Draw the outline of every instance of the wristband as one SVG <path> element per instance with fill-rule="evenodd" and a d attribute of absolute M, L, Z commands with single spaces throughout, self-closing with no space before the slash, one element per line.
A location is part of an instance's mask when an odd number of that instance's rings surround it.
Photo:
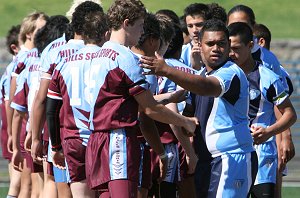
<path fill-rule="evenodd" d="M 51 150 L 55 152 L 61 151 L 62 150 L 62 146 L 60 145 L 56 145 L 58 146 L 52 146 Z"/>
<path fill-rule="evenodd" d="M 168 157 L 167 153 L 165 151 L 164 153 L 159 155 L 159 158 L 162 160 Z"/>

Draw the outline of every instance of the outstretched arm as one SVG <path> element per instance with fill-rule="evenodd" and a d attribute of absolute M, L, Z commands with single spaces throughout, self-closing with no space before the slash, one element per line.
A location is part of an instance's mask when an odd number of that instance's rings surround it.
<path fill-rule="evenodd" d="M 141 64 L 140 66 L 147 69 L 150 69 L 151 71 L 144 74 L 153 74 L 161 76 L 166 76 L 166 77 L 180 86 L 185 89 L 199 95 L 214 96 L 218 96 L 220 95 L 222 90 L 219 81 L 214 77 L 204 77 L 197 75 L 190 74 L 176 69 L 173 67 L 168 66 L 162 57 L 156 53 L 156 57 L 155 58 L 151 57 L 142 56 L 140 60 Z"/>

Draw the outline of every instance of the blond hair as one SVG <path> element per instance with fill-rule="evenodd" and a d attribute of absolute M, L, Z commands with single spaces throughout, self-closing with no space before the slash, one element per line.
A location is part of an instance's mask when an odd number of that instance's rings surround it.
<path fill-rule="evenodd" d="M 24 18 L 21 25 L 19 36 L 21 42 L 24 43 L 25 43 L 27 37 L 26 36 L 26 35 L 34 32 L 36 28 L 36 23 L 38 19 L 48 20 L 48 16 L 45 13 L 41 12 L 33 12 Z"/>

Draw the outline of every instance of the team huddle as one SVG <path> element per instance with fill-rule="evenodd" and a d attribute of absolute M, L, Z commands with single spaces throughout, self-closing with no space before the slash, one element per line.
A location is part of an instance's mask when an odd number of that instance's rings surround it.
<path fill-rule="evenodd" d="M 271 34 L 265 25 L 256 23 L 253 9 L 244 5 L 234 6 L 228 13 L 218 4 L 193 3 L 184 8 L 182 18 L 169 9 L 158 10 L 155 14 L 148 12 L 140 0 L 115 0 L 106 13 L 97 1 L 75 1 L 66 17 L 61 15 L 49 16 L 42 12 L 34 12 L 25 17 L 20 25 L 12 27 L 7 36 L 7 46 L 13 58 L 1 78 L 1 142 L 3 157 L 9 161 L 10 184 L 7 198 L 26 197 L 122 198 L 233 197 L 281 197 L 282 176 L 287 174 L 286 164 L 295 154 L 290 128 L 298 118 L 289 97 L 293 91 L 292 83 L 287 72 L 270 50 Z"/>

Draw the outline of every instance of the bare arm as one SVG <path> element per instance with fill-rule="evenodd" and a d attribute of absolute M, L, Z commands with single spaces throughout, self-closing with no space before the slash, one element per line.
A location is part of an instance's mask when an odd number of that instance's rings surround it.
<path fill-rule="evenodd" d="M 197 75 L 190 74 L 176 69 L 167 65 L 162 57 L 157 54 L 156 53 L 156 58 L 148 57 L 143 56 L 140 60 L 142 64 L 141 66 L 144 68 L 150 69 L 152 71 L 149 73 L 145 73 L 148 74 L 154 74 L 162 76 L 166 76 L 166 77 L 180 86 L 185 89 L 199 95 L 212 96 L 219 96 L 221 93 L 221 86 L 218 80 L 214 77 L 204 77 Z"/>
<path fill-rule="evenodd" d="M 141 93 L 141 94 L 134 96 L 136 100 L 143 109 L 146 115 L 153 119 L 164 123 L 171 124 L 176 124 L 176 125 L 184 127 L 189 133 L 193 134 L 196 127 L 196 124 L 198 124 L 198 120 L 195 118 L 189 118 L 173 112 L 161 104 L 158 104 L 154 99 L 151 92 L 148 90 L 146 91 Z"/>
<path fill-rule="evenodd" d="M 10 107 L 10 105 L 13 99 L 16 89 L 16 78 L 14 75 L 11 79 L 10 86 L 9 99 L 6 103 L 6 107 L 7 125 L 7 129 L 8 135 L 11 140 L 12 137 L 12 122 L 14 113 L 14 109 Z M 8 146 L 8 150 L 12 152 L 12 145 L 9 145 L 12 142 L 8 142 Z"/>

